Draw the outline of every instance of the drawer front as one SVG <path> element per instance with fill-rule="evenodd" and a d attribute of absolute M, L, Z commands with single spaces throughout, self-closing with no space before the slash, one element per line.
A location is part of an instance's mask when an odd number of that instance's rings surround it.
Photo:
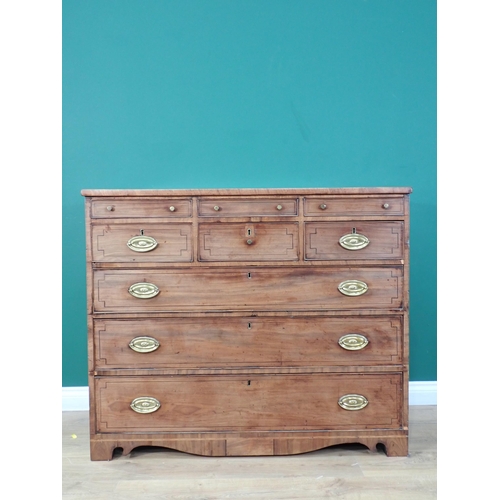
<path fill-rule="evenodd" d="M 180 431 L 184 432 L 244 430 L 271 430 L 372 429 L 378 428 L 391 429 L 401 428 L 402 422 L 399 408 L 402 403 L 402 374 L 361 375 L 333 374 L 286 375 L 273 375 L 138 377 L 112 377 L 96 379 L 97 431 L 102 432 L 131 432 Z M 359 409 L 346 409 L 340 406 L 339 401 L 351 408 L 365 406 Z M 132 409 L 131 404 L 138 410 L 151 411 L 148 413 L 140 413 Z M 353 397 L 343 398 L 347 395 L 355 395 L 360 397 Z"/>
<path fill-rule="evenodd" d="M 193 260 L 192 239 L 192 224 L 178 224 L 172 223 L 167 225 L 151 224 L 96 224 L 92 226 L 92 261 L 97 262 L 189 262 Z"/>
<path fill-rule="evenodd" d="M 168 368 L 191 369 L 210 368 L 275 367 L 312 366 L 402 364 L 402 317 L 305 317 L 299 318 L 277 317 L 241 317 L 237 318 L 209 317 L 203 318 L 183 318 L 132 320 L 95 320 L 95 359 L 97 368 Z"/>
<path fill-rule="evenodd" d="M 400 215 L 404 214 L 404 197 L 362 197 L 350 196 L 346 197 L 338 196 L 336 197 L 306 197 L 304 201 L 304 216 L 348 216 L 371 215 L 383 216 Z"/>
<path fill-rule="evenodd" d="M 295 261 L 299 259 L 298 244 L 298 223 L 236 224 L 232 223 L 214 224 L 199 224 L 199 261 Z"/>
<path fill-rule="evenodd" d="M 305 222 L 305 259 L 310 260 L 345 260 L 368 259 L 403 259 L 403 222 L 380 222 L 350 221 L 348 222 Z"/>
<path fill-rule="evenodd" d="M 298 214 L 298 199 L 282 199 L 278 198 L 260 199 L 247 199 L 243 198 L 235 199 L 215 199 L 200 199 L 198 211 L 199 216 L 216 217 L 236 217 L 259 216 L 293 216 Z"/>
<path fill-rule="evenodd" d="M 331 268 L 257 268 L 248 267 L 239 269 L 174 269 L 153 271 L 121 270 L 100 270 L 94 272 L 94 312 L 119 312 L 186 311 L 271 310 L 282 311 L 319 310 L 383 308 L 401 309 L 403 299 L 402 266 L 387 267 Z"/>
<path fill-rule="evenodd" d="M 154 199 L 131 198 L 127 199 L 97 199 L 91 202 L 91 218 L 167 218 L 192 217 L 192 203 L 191 199 Z"/>

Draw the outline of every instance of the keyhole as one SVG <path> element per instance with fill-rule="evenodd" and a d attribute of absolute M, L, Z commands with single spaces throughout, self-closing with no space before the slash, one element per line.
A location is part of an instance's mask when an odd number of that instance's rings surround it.
<path fill-rule="evenodd" d="M 140 231 L 140 235 L 144 235 L 144 231 L 142 228 Z"/>
<path fill-rule="evenodd" d="M 352 234 L 356 234 L 356 228 L 354 228 L 356 227 L 352 228 Z"/>
<path fill-rule="evenodd" d="M 248 272 L 248 278 L 251 279 L 251 277 L 252 277 L 250 272 Z"/>
<path fill-rule="evenodd" d="M 248 229 L 247 231 L 247 235 L 250 236 L 251 236 L 251 229 Z"/>
<path fill-rule="evenodd" d="M 249 380 L 248 379 L 247 385 L 250 386 L 251 385 L 251 381 Z"/>
<path fill-rule="evenodd" d="M 251 329 L 252 326 L 250 322 L 248 324 L 248 329 Z"/>

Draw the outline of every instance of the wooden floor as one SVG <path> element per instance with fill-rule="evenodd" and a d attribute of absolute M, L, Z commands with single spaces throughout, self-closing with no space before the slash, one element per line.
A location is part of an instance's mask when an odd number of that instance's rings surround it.
<path fill-rule="evenodd" d="M 129 456 L 116 455 L 110 462 L 91 462 L 89 458 L 88 412 L 63 412 L 62 421 L 62 498 L 66 500 L 79 499 L 106 500 L 110 499 L 127 500 L 173 499 L 178 500 L 220 500 L 224 499 L 301 500 L 337 499 L 348 500 L 405 500 L 437 498 L 436 449 L 436 406 L 410 406 L 410 457 L 388 458 L 383 451 L 373 453 L 358 445 L 338 446 L 300 455 L 281 457 L 230 457 L 218 458 L 194 456 L 166 449 L 149 447 L 135 449 Z"/>

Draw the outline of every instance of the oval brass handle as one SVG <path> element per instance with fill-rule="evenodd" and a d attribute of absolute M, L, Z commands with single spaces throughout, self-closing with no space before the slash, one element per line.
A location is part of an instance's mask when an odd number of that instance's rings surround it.
<path fill-rule="evenodd" d="M 138 235 L 140 236 L 135 236 L 129 239 L 127 246 L 132 250 L 136 252 L 147 252 L 151 251 L 156 248 L 158 244 L 156 240 L 152 237 L 143 235 Z"/>
<path fill-rule="evenodd" d="M 357 394 L 347 394 L 339 398 L 338 403 L 343 409 L 353 411 L 362 409 L 368 405 L 368 400 L 364 396 Z"/>
<path fill-rule="evenodd" d="M 172 213 L 173 212 L 176 210 L 175 206 L 170 206 L 169 209 Z"/>
<path fill-rule="evenodd" d="M 282 205 L 277 205 L 276 209 L 280 211 L 284 208 L 283 207 Z"/>
<path fill-rule="evenodd" d="M 347 334 L 341 337 L 338 342 L 341 347 L 346 350 L 360 350 L 366 347 L 369 343 L 368 339 L 364 336 L 360 334 L 350 333 L 352 334 Z"/>
<path fill-rule="evenodd" d="M 343 294 L 347 296 L 360 296 L 368 291 L 368 285 L 362 281 L 356 280 L 348 280 L 341 282 L 338 286 L 338 290 Z"/>
<path fill-rule="evenodd" d="M 361 234 L 357 233 L 350 233 L 342 236 L 339 240 L 339 244 L 345 249 L 354 251 L 363 249 L 370 243 L 369 239 L 365 236 Z"/>
<path fill-rule="evenodd" d="M 148 299 L 156 296 L 159 292 L 159 288 L 155 285 L 151 283 L 144 282 L 140 282 L 134 284 L 130 286 L 128 292 L 133 296 L 140 299 Z"/>
<path fill-rule="evenodd" d="M 109 211 L 114 211 L 115 209 L 115 207 L 113 206 L 108 206 L 105 208 Z"/>
<path fill-rule="evenodd" d="M 159 409 L 161 405 L 159 401 L 155 398 L 146 396 L 142 396 L 134 399 L 130 404 L 131 409 L 138 413 L 144 414 L 156 412 Z"/>
<path fill-rule="evenodd" d="M 215 206 L 212 208 L 216 211 L 219 211 L 220 209 L 220 207 L 216 205 L 217 206 Z"/>
<path fill-rule="evenodd" d="M 385 203 L 381 206 L 385 209 L 388 209 L 390 207 L 389 203 Z"/>
<path fill-rule="evenodd" d="M 151 337 L 143 336 L 139 336 L 141 337 L 136 337 L 129 342 L 129 347 L 136 352 L 141 353 L 149 353 L 154 351 L 159 348 L 160 344 L 157 340 Z"/>
<path fill-rule="evenodd" d="M 249 245 L 252 245 L 253 244 L 253 240 L 252 239 L 248 239 L 247 241 L 246 239 L 246 243 Z"/>
<path fill-rule="evenodd" d="M 324 210 L 328 207 L 327 206 L 326 204 L 322 204 L 318 207 L 322 210 Z"/>

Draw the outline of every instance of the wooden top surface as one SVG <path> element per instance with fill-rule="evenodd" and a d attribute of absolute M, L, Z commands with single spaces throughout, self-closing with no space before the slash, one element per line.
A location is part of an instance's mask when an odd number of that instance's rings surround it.
<path fill-rule="evenodd" d="M 213 189 L 83 189 L 81 192 L 82 196 L 91 197 L 100 197 L 119 196 L 123 197 L 146 196 L 170 196 L 230 196 L 253 195 L 343 195 L 400 194 L 408 194 L 412 192 L 412 188 L 408 187 L 366 187 L 356 188 L 353 187 L 349 188 L 249 188 L 239 189 L 235 188 Z"/>

